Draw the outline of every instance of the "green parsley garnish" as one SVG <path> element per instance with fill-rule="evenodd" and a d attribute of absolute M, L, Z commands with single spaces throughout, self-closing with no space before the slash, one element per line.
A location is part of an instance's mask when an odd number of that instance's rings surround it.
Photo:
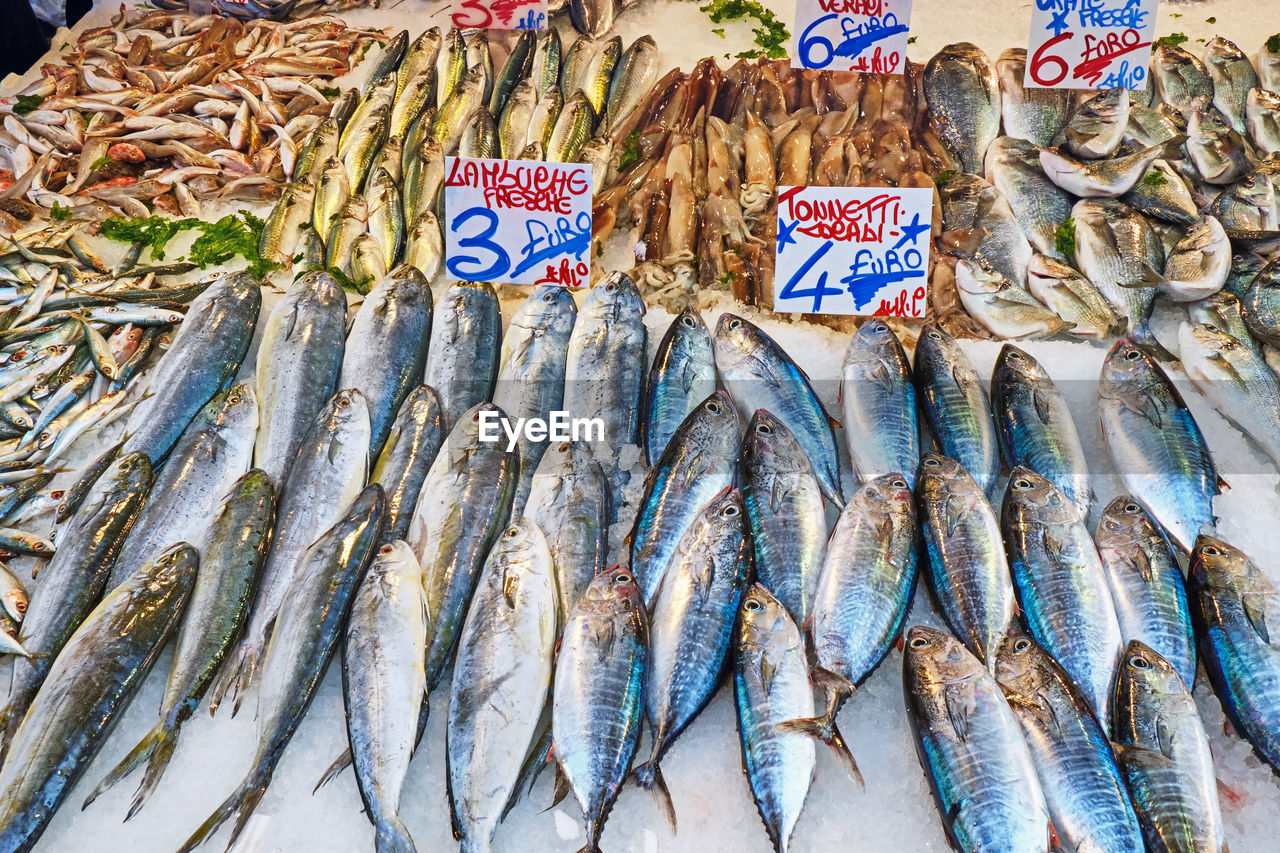
<path fill-rule="evenodd" d="M 188 259 L 202 268 L 227 262 L 238 256 L 249 262 L 247 271 L 259 278 L 279 265 L 259 255 L 258 248 L 264 222 L 250 213 L 243 211 L 227 216 L 211 224 L 194 218 L 174 219 L 154 215 L 143 218 L 110 217 L 99 225 L 99 235 L 115 241 L 134 244 L 139 243 L 150 249 L 152 260 L 164 260 L 166 246 L 179 233 L 191 230 L 200 232 L 188 251 Z"/>
<path fill-rule="evenodd" d="M 946 169 L 939 173 L 935 178 L 935 184 L 939 189 L 947 185 L 957 172 L 955 169 Z"/>
<path fill-rule="evenodd" d="M 915 44 L 917 40 L 917 36 L 909 36 L 908 40 L 907 41 L 908 45 Z"/>
<path fill-rule="evenodd" d="M 724 28 L 714 28 L 710 31 L 716 35 L 723 39 L 726 37 Z"/>
<path fill-rule="evenodd" d="M 1057 227 L 1054 237 L 1054 244 L 1057 251 L 1066 258 L 1073 258 L 1076 250 L 1076 230 L 1074 218 L 1067 218 Z"/>
<path fill-rule="evenodd" d="M 103 155 L 95 160 L 91 165 L 91 171 L 97 171 L 103 168 L 107 165 L 112 162 L 112 158 L 107 155 Z"/>
<path fill-rule="evenodd" d="M 114 241 L 134 244 L 139 243 L 150 249 L 151 257 L 156 260 L 164 260 L 166 246 L 178 233 L 196 228 L 203 224 L 198 218 L 171 219 L 153 215 L 145 218 L 129 218 L 114 216 L 103 221 L 99 228 L 100 235 Z"/>
<path fill-rule="evenodd" d="M 1172 47 L 1176 47 L 1190 40 L 1184 33 L 1179 32 L 1158 38 L 1153 41 L 1153 47 L 1159 47 L 1163 46 Z"/>
<path fill-rule="evenodd" d="M 1212 17 L 1210 17 L 1206 19 L 1206 23 L 1211 24 L 1216 24 L 1216 17 L 1210 16 Z"/>
<path fill-rule="evenodd" d="M 18 95 L 16 101 L 16 103 L 13 109 L 14 114 L 19 115 L 25 115 L 39 108 L 44 101 L 44 98 L 38 95 Z"/>
<path fill-rule="evenodd" d="M 336 87 L 325 87 L 323 86 L 318 88 L 319 93 L 323 96 L 330 99 L 336 98 L 341 95 L 341 89 Z"/>
<path fill-rule="evenodd" d="M 328 267 L 324 271 L 330 274 L 339 284 L 343 289 L 361 294 L 367 294 L 369 289 L 368 285 L 373 281 L 373 276 L 366 276 L 359 280 L 354 280 L 337 267 Z"/>
<path fill-rule="evenodd" d="M 625 172 L 639 162 L 641 156 L 640 139 L 640 134 L 639 130 L 633 130 L 627 135 L 618 163 L 618 169 L 619 173 Z"/>
<path fill-rule="evenodd" d="M 1266 39 L 1265 46 L 1268 51 L 1272 53 L 1280 53 L 1280 33 L 1277 33 Z"/>
<path fill-rule="evenodd" d="M 51 218 L 56 221 L 64 221 L 70 218 L 71 214 L 70 208 L 64 206 L 57 202 L 55 202 L 52 207 L 50 213 Z"/>
<path fill-rule="evenodd" d="M 1162 186 L 1167 183 L 1167 178 L 1160 170 L 1153 169 L 1144 176 L 1140 182 L 1144 185 L 1154 187 Z"/>
<path fill-rule="evenodd" d="M 713 23 L 722 23 L 727 20 L 734 20 L 746 18 L 754 18 L 762 25 L 754 29 L 754 40 L 757 47 L 738 53 L 738 58 L 757 58 L 762 56 L 771 59 L 781 59 L 787 56 L 785 46 L 790 39 L 790 34 L 785 25 L 773 12 L 754 0 L 712 0 L 708 4 L 700 7 L 710 18 Z"/>

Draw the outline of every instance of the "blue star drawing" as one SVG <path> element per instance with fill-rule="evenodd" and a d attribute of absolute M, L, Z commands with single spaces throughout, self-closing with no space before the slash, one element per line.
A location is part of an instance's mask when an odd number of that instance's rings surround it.
<path fill-rule="evenodd" d="M 792 234 L 798 224 L 799 220 L 788 223 L 781 220 L 779 222 L 777 238 L 777 252 L 781 253 L 786 244 L 797 244 L 796 238 Z"/>
<path fill-rule="evenodd" d="M 897 243 L 892 247 L 895 251 L 905 245 L 909 242 L 913 244 L 917 242 L 917 238 L 920 234 L 928 232 L 931 227 L 931 223 L 920 224 L 919 219 L 920 219 L 918 212 L 913 215 L 913 219 L 910 224 L 902 226 L 902 235 Z"/>
<path fill-rule="evenodd" d="M 1061 13 L 1056 13 L 1052 15 L 1051 21 L 1048 27 L 1052 32 L 1054 36 L 1060 35 L 1069 25 L 1067 21 L 1068 10 L 1064 9 Z"/>

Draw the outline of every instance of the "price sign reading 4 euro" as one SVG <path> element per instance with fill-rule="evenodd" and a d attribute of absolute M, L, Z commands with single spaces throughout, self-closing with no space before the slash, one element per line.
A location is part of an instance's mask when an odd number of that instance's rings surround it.
<path fill-rule="evenodd" d="M 798 68 L 823 69 L 902 75 L 905 64 L 912 0 L 797 0 L 795 45 L 792 51 L 792 66 Z"/>
<path fill-rule="evenodd" d="M 459 280 L 586 287 L 590 283 L 591 211 L 592 176 L 590 165 L 450 157 L 446 159 L 445 201 L 445 265 L 449 275 Z"/>
<path fill-rule="evenodd" d="M 926 188 L 899 188 L 799 186 L 779 188 L 774 307 L 779 312 L 916 317 L 925 316 L 933 191 Z"/>
<path fill-rule="evenodd" d="M 546 30 L 548 20 L 548 0 L 453 0 L 452 26 L 459 29 L 469 29 L 473 28 L 494 29 Z"/>
<path fill-rule="evenodd" d="M 1079 89 L 1145 88 L 1158 0 L 1035 0 L 1024 87 Z"/>

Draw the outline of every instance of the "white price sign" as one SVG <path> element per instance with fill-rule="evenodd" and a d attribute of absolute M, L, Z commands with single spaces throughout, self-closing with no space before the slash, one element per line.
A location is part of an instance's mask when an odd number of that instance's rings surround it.
<path fill-rule="evenodd" d="M 792 66 L 797 68 L 826 69 L 902 75 L 905 63 L 912 0 L 797 0 L 795 45 L 792 51 Z"/>
<path fill-rule="evenodd" d="M 1024 87 L 1079 89 L 1145 89 L 1158 0 L 1035 0 Z"/>

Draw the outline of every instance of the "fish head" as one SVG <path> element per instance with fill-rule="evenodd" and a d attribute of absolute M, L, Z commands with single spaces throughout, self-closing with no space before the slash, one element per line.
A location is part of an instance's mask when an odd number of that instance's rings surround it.
<path fill-rule="evenodd" d="M 1049 380 L 1048 375 L 1034 357 L 1021 348 L 1011 343 L 1006 343 L 1001 349 L 993 369 L 992 385 L 1031 384 Z"/>
<path fill-rule="evenodd" d="M 1234 43 L 1227 39 L 1220 36 L 1215 36 L 1205 46 L 1203 58 L 1206 65 L 1217 65 L 1221 66 L 1240 61 L 1249 61 L 1244 52 Z"/>
<path fill-rule="evenodd" d="M 646 612 L 643 597 L 637 585 L 635 577 L 628 567 L 615 564 L 598 574 L 583 593 L 574 610 L 595 615 L 624 616 L 641 628 L 646 624 Z"/>
<path fill-rule="evenodd" d="M 1026 467 L 1016 465 L 1011 473 L 1004 497 L 1004 512 L 1016 511 L 1025 516 L 1033 517 L 1044 522 L 1078 520 L 1079 516 L 1070 500 L 1054 483 Z"/>
<path fill-rule="evenodd" d="M 685 420 L 700 433 L 708 437 L 718 434 L 727 429 L 734 429 L 735 435 L 739 427 L 739 418 L 737 410 L 728 392 L 720 388 L 703 401 L 695 412 Z M 695 413 L 699 416 L 697 420 L 692 420 Z"/>
<path fill-rule="evenodd" d="M 1046 651 L 1036 643 L 1032 637 L 1020 631 L 1012 631 L 1001 640 L 995 652 L 994 676 L 1011 700 L 1034 701 L 1034 697 L 1054 679 L 1052 660 Z"/>
<path fill-rule="evenodd" d="M 930 452 L 922 455 L 916 483 L 916 493 L 921 503 L 929 504 L 945 501 L 951 494 L 981 492 L 980 488 L 964 467 L 959 462 L 937 453 Z"/>
<path fill-rule="evenodd" d="M 1114 714 L 1117 719 L 1150 719 L 1157 715 L 1179 716 L 1188 713 L 1197 713 L 1189 691 L 1171 664 L 1147 645 L 1136 639 L 1129 642 L 1122 657 L 1117 677 L 1114 699 Z"/>
<path fill-rule="evenodd" d="M 258 406 L 253 383 L 243 383 L 231 387 L 214 398 L 208 405 L 208 411 L 212 414 L 211 421 L 217 425 L 234 430 L 256 431 L 258 424 Z"/>
<path fill-rule="evenodd" d="M 726 312 L 717 321 L 714 337 L 715 355 L 718 367 L 732 367 L 750 358 L 761 345 L 761 332 L 754 324 L 738 315 Z"/>
<path fill-rule="evenodd" d="M 751 586 L 743 597 L 739 610 L 740 642 L 742 646 L 768 647 L 777 645 L 780 640 L 786 646 L 794 635 L 798 636 L 798 630 L 784 605 L 763 585 L 757 582 Z"/>
<path fill-rule="evenodd" d="M 638 288 L 630 277 L 621 272 L 613 272 L 589 291 L 583 306 L 583 311 L 593 310 L 602 311 L 617 319 L 642 316 L 646 313 L 646 306 Z"/>
<path fill-rule="evenodd" d="M 1163 540 L 1163 535 L 1156 526 L 1143 506 L 1132 495 L 1120 495 L 1110 501 L 1099 518 L 1095 539 L 1099 548 L 1116 550 L 1145 543 L 1157 544 Z"/>
<path fill-rule="evenodd" d="M 748 426 L 742 449 L 743 464 L 749 470 L 766 469 L 772 471 L 803 472 L 811 471 L 811 466 L 797 439 L 788 427 L 768 410 L 760 409 L 755 412 Z"/>
<path fill-rule="evenodd" d="M 368 432 L 370 419 L 367 399 L 358 388 L 342 389 L 332 397 L 326 407 L 327 411 L 322 414 L 322 420 L 328 423 L 334 432 L 342 432 L 363 427 L 364 432 Z"/>
<path fill-rule="evenodd" d="M 195 576 L 199 562 L 199 552 L 187 542 L 179 542 L 163 550 L 150 561 L 151 569 L 141 569 L 139 574 L 150 574 L 153 583 L 167 585 L 173 582 L 182 576 Z"/>
<path fill-rule="evenodd" d="M 1005 277 L 989 266 L 977 260 L 962 257 L 957 263 L 956 270 L 956 285 L 963 291 L 972 295 L 989 295 L 997 293 L 1007 287 L 1011 286 Z"/>
<path fill-rule="evenodd" d="M 963 681 L 982 675 L 985 671 L 985 665 L 956 638 L 945 631 L 924 625 L 915 625 L 907 631 L 904 646 L 904 672 L 910 673 L 915 683 L 937 685 Z"/>
<path fill-rule="evenodd" d="M 1267 577 L 1244 552 L 1219 538 L 1202 533 L 1197 539 L 1191 556 L 1189 574 L 1194 583 L 1214 591 L 1228 591 L 1237 595 L 1248 594 L 1275 594 L 1275 588 Z"/>
<path fill-rule="evenodd" d="M 1121 338 L 1113 345 L 1104 362 L 1100 372 L 1100 392 L 1103 397 L 1115 397 L 1125 388 L 1141 389 L 1151 380 L 1155 367 L 1149 356 L 1144 352 L 1131 339 Z"/>
<path fill-rule="evenodd" d="M 855 499 L 868 501 L 880 506 L 886 503 L 905 503 L 909 505 L 913 500 L 910 485 L 904 475 L 898 472 L 892 472 L 870 479 L 863 484 Z"/>

